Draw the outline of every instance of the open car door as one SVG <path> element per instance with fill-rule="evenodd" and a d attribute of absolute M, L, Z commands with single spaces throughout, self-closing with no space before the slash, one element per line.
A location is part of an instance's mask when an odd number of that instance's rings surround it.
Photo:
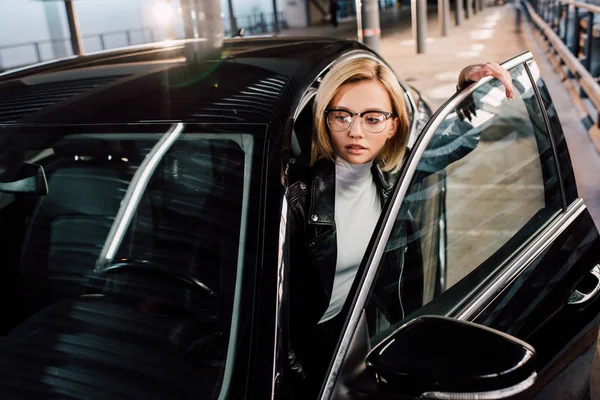
<path fill-rule="evenodd" d="M 394 194 L 385 210 L 345 308 L 346 319 L 335 354 L 321 392 L 321 399 L 398 398 L 471 398 L 582 399 L 589 396 L 589 378 L 598 335 L 600 303 L 600 243 L 599 234 L 582 200 L 578 197 L 570 155 L 554 106 L 530 52 L 503 63 L 510 72 L 515 90 L 515 99 L 508 100 L 501 82 L 487 77 L 459 93 L 442 106 L 424 129 L 398 179 Z M 403 298 L 412 296 L 413 309 L 405 306 L 397 319 L 378 310 L 377 291 L 389 268 L 400 268 L 399 282 L 382 282 L 387 287 L 397 288 Z M 398 246 L 405 246 L 406 254 L 420 254 L 420 260 L 410 256 L 396 266 L 385 254 Z"/>

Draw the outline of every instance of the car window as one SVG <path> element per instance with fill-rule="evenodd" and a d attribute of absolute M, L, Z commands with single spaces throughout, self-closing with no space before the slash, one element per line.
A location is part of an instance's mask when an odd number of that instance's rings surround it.
<path fill-rule="evenodd" d="M 560 211 L 563 206 L 555 157 L 543 116 L 527 71 L 523 64 L 510 70 L 516 93 L 515 100 L 508 100 L 501 82 L 493 80 L 481 86 L 447 115 L 433 134 L 418 164 L 388 242 L 366 307 L 370 334 L 374 336 L 426 305 L 429 313 L 443 313 L 494 273 Z"/>
<path fill-rule="evenodd" d="M 235 357 L 236 331 L 240 316 L 240 279 L 246 260 L 246 229 L 253 215 L 249 213 L 251 192 L 259 189 L 251 185 L 251 170 L 257 156 L 254 135 L 183 132 L 181 123 L 164 133 L 90 133 L 83 131 L 59 137 L 19 141 L 29 147 L 23 153 L 46 171 L 48 195 L 37 197 L 0 193 L 0 210 L 5 276 L 4 295 L 8 290 L 14 300 L 5 310 L 0 341 L 0 357 L 11 369 L 0 386 L 3 393 L 10 391 L 4 383 L 12 380 L 10 390 L 21 394 L 30 390 L 68 397 L 84 397 L 86 388 L 104 398 L 167 398 L 216 398 L 229 379 Z"/>

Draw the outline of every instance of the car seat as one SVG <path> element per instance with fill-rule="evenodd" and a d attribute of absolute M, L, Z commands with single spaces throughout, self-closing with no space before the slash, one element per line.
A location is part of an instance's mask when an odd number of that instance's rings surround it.
<path fill-rule="evenodd" d="M 119 208 L 131 176 L 130 165 L 122 161 L 114 143 L 96 140 L 67 140 L 59 143 L 53 148 L 55 156 L 43 162 L 48 178 L 49 193 L 39 199 L 29 219 L 21 252 L 19 271 L 23 299 L 31 312 L 61 299 L 86 293 L 87 277 L 92 271 Z"/>

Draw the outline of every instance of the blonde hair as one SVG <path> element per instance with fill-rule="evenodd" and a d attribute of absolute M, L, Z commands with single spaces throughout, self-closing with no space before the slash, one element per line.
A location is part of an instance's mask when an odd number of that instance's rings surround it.
<path fill-rule="evenodd" d="M 398 119 L 398 127 L 395 135 L 388 139 L 376 160 L 383 171 L 391 171 L 396 172 L 400 167 L 408 139 L 409 123 L 402 90 L 394 74 L 390 68 L 370 58 L 353 58 L 335 65 L 324 77 L 317 92 L 313 106 L 314 124 L 311 157 L 311 165 L 323 158 L 335 161 L 335 153 L 326 123 L 325 112 L 332 100 L 337 94 L 341 86 L 345 84 L 363 81 L 377 80 L 383 84 L 391 99 L 394 117 Z"/>

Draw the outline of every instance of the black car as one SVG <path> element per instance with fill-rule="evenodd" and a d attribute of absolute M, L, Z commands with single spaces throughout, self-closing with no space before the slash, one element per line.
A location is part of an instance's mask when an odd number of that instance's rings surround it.
<path fill-rule="evenodd" d="M 298 392 L 298 378 L 289 369 L 289 273 L 294 264 L 286 244 L 288 170 L 295 164 L 305 162 L 311 146 L 311 105 L 322 77 L 338 61 L 354 57 L 381 58 L 358 42 L 333 39 L 282 38 L 226 39 L 222 49 L 207 48 L 201 40 L 142 46 L 52 62 L 0 75 L 0 226 L 3 278 L 0 284 L 0 391 L 2 399 L 228 399 L 292 399 Z M 327 375 L 323 377 L 319 399 L 415 399 L 586 398 L 599 327 L 600 237 L 577 191 L 571 159 L 557 115 L 535 62 L 527 52 L 505 63 L 518 93 L 508 102 L 499 81 L 487 78 L 453 97 L 433 115 L 417 91 L 402 84 L 411 122 L 409 154 L 381 217 L 341 315 L 344 322 Z M 377 268 L 384 253 L 398 246 L 413 246 L 422 256 L 416 263 L 424 278 L 418 284 L 422 307 L 398 320 L 386 320 L 370 290 L 378 279 L 387 279 Z M 402 244 L 389 235 L 395 224 L 406 224 L 410 213 L 411 232 Z M 392 288 L 401 282 L 385 282 Z"/>

